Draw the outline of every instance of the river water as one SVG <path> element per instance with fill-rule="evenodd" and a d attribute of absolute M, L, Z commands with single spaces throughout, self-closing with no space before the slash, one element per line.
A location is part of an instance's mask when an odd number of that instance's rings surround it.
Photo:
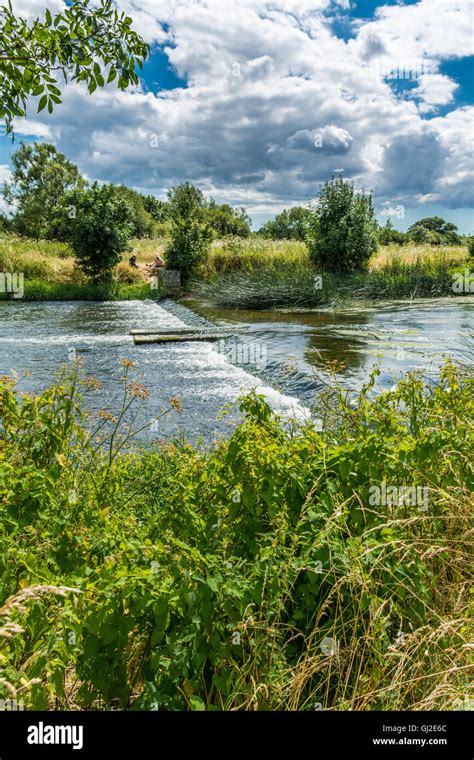
<path fill-rule="evenodd" d="M 235 423 L 236 411 L 220 414 L 229 404 L 233 405 L 242 393 L 253 388 L 264 394 L 275 409 L 284 415 L 303 416 L 315 401 L 319 390 L 328 377 L 326 366 L 328 361 L 342 362 L 337 379 L 355 390 L 365 381 L 372 365 L 379 360 L 382 367 L 377 389 L 388 388 L 407 369 L 422 368 L 426 373 L 435 372 L 445 354 L 472 365 L 473 357 L 474 297 L 385 304 L 372 309 L 355 309 L 342 312 L 259 312 L 216 309 L 193 303 L 194 312 L 171 302 L 132 301 L 128 302 L 0 303 L 0 374 L 6 374 L 12 369 L 22 375 L 28 370 L 32 375 L 23 379 L 20 386 L 23 390 L 37 392 L 51 384 L 60 366 L 81 357 L 86 374 L 102 381 L 102 391 L 88 398 L 87 404 L 94 412 L 104 408 L 115 413 L 121 404 L 120 361 L 127 357 L 135 362 L 134 378 L 149 388 L 150 396 L 142 405 L 136 424 L 145 425 L 157 418 L 171 396 L 179 398 L 183 406 L 183 413 L 173 411 L 153 426 L 152 438 L 168 438 L 183 434 L 195 441 L 201 437 L 205 440 L 227 433 Z M 168 329 L 186 325 L 201 326 L 202 321 L 196 313 L 214 324 L 231 328 L 235 335 L 219 343 L 183 343 L 135 346 L 129 333 L 131 328 Z"/>

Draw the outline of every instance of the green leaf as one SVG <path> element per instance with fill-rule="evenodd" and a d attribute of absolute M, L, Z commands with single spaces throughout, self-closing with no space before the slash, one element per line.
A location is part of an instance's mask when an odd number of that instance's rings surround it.
<path fill-rule="evenodd" d="M 38 113 L 42 111 L 45 107 L 48 101 L 47 95 L 43 95 L 43 96 L 40 100 L 38 107 Z"/>

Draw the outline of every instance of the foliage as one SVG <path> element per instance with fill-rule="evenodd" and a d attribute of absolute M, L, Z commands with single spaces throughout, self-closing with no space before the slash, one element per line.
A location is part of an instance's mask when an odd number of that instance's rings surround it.
<path fill-rule="evenodd" d="M 263 398 L 252 393 L 241 401 L 243 420 L 228 439 L 205 451 L 182 442 L 129 453 L 130 433 L 120 425 L 146 391 L 132 380 L 130 362 L 124 362 L 122 407 L 115 418 L 106 412 L 85 420 L 80 395 L 100 392 L 95 382 L 70 369 L 39 397 L 20 393 L 17 377 L 0 380 L 0 634 L 2 638 L 0 696 L 23 700 L 25 708 L 201 710 L 315 710 L 455 709 L 468 681 L 470 559 L 468 545 L 473 478 L 472 463 L 473 376 L 448 363 L 435 381 L 426 382 L 414 372 L 374 399 L 377 370 L 357 397 L 331 384 L 316 410 L 324 428 L 287 426 L 275 418 Z M 374 507 L 369 490 L 384 483 L 419 485 L 430 489 L 427 511 L 397 500 Z"/>
<path fill-rule="evenodd" d="M 132 235 L 134 215 L 133 207 L 120 189 L 113 185 L 99 185 L 95 182 L 91 188 L 74 196 L 74 202 L 76 217 L 71 229 L 71 245 L 76 259 L 82 271 L 95 282 L 106 282 L 111 280 L 114 267 L 120 262 L 122 253 L 130 249 L 130 239 Z"/>
<path fill-rule="evenodd" d="M 132 235 L 136 238 L 141 238 L 152 237 L 155 229 L 154 218 L 146 209 L 143 196 L 136 191 L 124 185 L 118 185 L 117 190 L 131 207 L 133 212 L 132 219 Z"/>
<path fill-rule="evenodd" d="M 468 253 L 470 257 L 474 257 L 474 235 L 472 235 L 468 237 L 467 243 Z"/>
<path fill-rule="evenodd" d="M 421 219 L 409 227 L 407 233 L 412 240 L 418 243 L 429 243 L 433 245 L 454 245 L 459 244 L 460 238 L 457 232 L 457 226 L 452 223 L 446 221 L 440 217 L 435 216 Z"/>
<path fill-rule="evenodd" d="M 170 219 L 170 205 L 164 201 L 159 200 L 153 196 L 146 196 L 142 195 L 142 200 L 144 208 L 151 216 L 155 222 L 164 223 Z"/>
<path fill-rule="evenodd" d="M 15 214 L 12 225 L 17 232 L 35 239 L 60 240 L 64 241 L 68 238 L 70 222 L 68 215 L 67 197 L 72 191 L 82 189 L 86 185 L 76 166 L 71 162 L 51 144 L 43 143 L 27 144 L 22 142 L 19 148 L 12 156 L 13 171 L 11 181 L 4 183 L 3 194 L 7 203 L 15 205 Z"/>
<path fill-rule="evenodd" d="M 316 207 L 312 211 L 308 221 L 308 243 L 311 257 L 315 266 L 325 272 L 333 272 L 338 273 L 363 271 L 367 266 L 369 259 L 377 249 L 377 228 L 371 195 L 356 192 L 353 184 L 340 177 L 328 182 L 322 187 Z"/>
<path fill-rule="evenodd" d="M 168 191 L 168 196 L 169 212 L 170 218 L 174 220 L 191 217 L 197 215 L 199 209 L 205 208 L 205 198 L 200 189 L 187 182 L 173 188 Z"/>
<path fill-rule="evenodd" d="M 305 258 L 301 257 L 299 261 L 283 260 L 276 266 L 270 262 L 265 266 L 228 268 L 225 274 L 215 275 L 202 283 L 195 283 L 193 293 L 219 306 L 243 309 L 258 309 L 302 307 L 313 308 L 323 306 L 344 307 L 356 302 L 369 302 L 392 299 L 446 296 L 455 296 L 452 287 L 456 264 L 448 259 L 434 260 L 419 258 L 407 263 L 393 253 L 388 261 L 363 273 L 324 273 L 317 277 Z"/>
<path fill-rule="evenodd" d="M 240 209 L 233 209 L 230 205 L 226 204 L 219 205 L 212 202 L 206 208 L 202 209 L 201 216 L 204 222 L 208 224 L 215 232 L 216 237 L 220 238 L 230 236 L 245 238 L 249 237 L 252 232 L 248 223 L 245 219 L 246 214 L 242 217 Z"/>
<path fill-rule="evenodd" d="M 285 210 L 274 218 L 263 225 L 259 232 L 265 239 L 284 240 L 292 240 L 305 241 L 307 233 L 307 225 L 311 214 L 310 210 L 302 207 L 294 207 L 289 210 Z"/>
<path fill-rule="evenodd" d="M 56 104 L 61 104 L 60 82 L 54 75 L 57 71 L 63 78 L 86 83 L 90 93 L 117 79 L 117 86 L 123 91 L 131 84 L 137 84 L 136 66 L 140 67 L 148 52 L 148 47 L 138 34 L 131 29 L 132 19 L 116 10 L 110 0 L 100 0 L 97 4 L 89 5 L 89 0 L 74 0 L 62 11 L 54 15 L 47 9 L 42 20 L 38 18 L 31 22 L 14 13 L 10 0 L 0 8 L 0 119 L 5 121 L 7 134 L 12 132 L 12 123 L 15 116 L 22 117 L 26 115 L 27 100 L 31 97 L 39 97 L 38 113 L 46 107 L 51 114 Z"/>
<path fill-rule="evenodd" d="M 385 245 L 396 244 L 401 246 L 407 243 L 409 239 L 408 235 L 395 229 L 389 218 L 388 218 L 384 227 L 379 227 L 378 234 L 378 240 L 380 244 Z"/>
<path fill-rule="evenodd" d="M 181 273 L 181 279 L 183 286 L 187 285 L 191 277 L 206 259 L 213 236 L 211 228 L 202 224 L 196 214 L 191 214 L 190 216 L 174 219 L 171 226 L 171 238 L 165 253 L 167 269 L 178 269 Z"/>

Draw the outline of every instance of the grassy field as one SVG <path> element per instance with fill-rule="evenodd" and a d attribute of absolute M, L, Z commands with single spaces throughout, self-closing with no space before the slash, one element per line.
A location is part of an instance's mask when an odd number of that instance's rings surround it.
<path fill-rule="evenodd" d="M 35 241 L 8 235 L 0 235 L 0 272 L 24 273 L 24 299 L 29 300 L 102 300 L 106 299 L 123 300 L 157 298 L 161 296 L 160 291 L 152 290 L 142 275 L 128 265 L 128 254 L 118 266 L 116 272 L 116 282 L 113 288 L 105 288 L 89 284 L 75 264 L 70 248 L 67 244 L 47 241 Z M 162 241 L 138 240 L 132 242 L 134 251 L 142 263 L 153 262 L 157 250 L 163 250 Z M 0 292 L 0 300 L 10 299 L 11 295 Z"/>
<path fill-rule="evenodd" d="M 460 246 L 441 248 L 414 245 L 405 247 L 393 246 L 382 247 L 372 260 L 367 274 L 348 277 L 323 276 L 321 288 L 315 287 L 315 272 L 311 265 L 307 249 L 303 243 L 290 241 L 269 241 L 254 237 L 246 240 L 232 239 L 214 242 L 207 260 L 198 273 L 192 288 L 193 294 L 220 305 L 241 308 L 315 307 L 336 304 L 342 305 L 352 300 L 373 300 L 452 295 L 452 270 L 462 267 L 467 261 L 467 248 Z M 89 285 L 75 264 L 67 244 L 30 240 L 4 235 L 0 237 L 0 272 L 23 272 L 25 279 L 25 298 L 29 300 L 60 300 L 118 298 L 122 299 L 155 297 L 142 273 L 127 266 L 128 253 L 116 269 L 117 285 L 112 293 Z M 142 266 L 151 263 L 158 252 L 163 255 L 167 241 L 163 238 L 156 240 L 132 240 L 133 252 Z M 0 298 L 9 298 L 8 294 L 0 294 Z"/>
<path fill-rule="evenodd" d="M 375 400 L 371 399 L 371 378 L 354 403 L 335 385 L 317 401 L 324 429 L 283 427 L 261 397 L 251 395 L 240 401 L 244 419 L 231 436 L 205 451 L 185 443 L 159 443 L 150 449 L 125 453 L 131 435 L 105 410 L 93 421 L 82 414 L 80 394 L 101 393 L 97 383 L 70 368 L 53 388 L 36 398 L 20 393 L 16 378 L 0 378 L 0 635 L 2 639 L 0 697 L 23 703 L 25 709 L 266 710 L 444 710 L 467 709 L 471 677 L 469 661 L 472 522 L 474 389 L 472 376 L 448 363 L 434 386 L 413 373 Z M 123 362 L 124 407 L 140 403 L 147 390 L 134 380 L 132 363 Z"/>
<path fill-rule="evenodd" d="M 193 287 L 193 294 L 217 305 L 238 308 L 314 308 L 332 305 L 342 307 L 353 301 L 373 301 L 398 298 L 432 297 L 452 295 L 452 274 L 465 266 L 468 258 L 467 249 L 461 246 L 439 248 L 423 245 L 381 247 L 370 263 L 368 272 L 360 275 L 340 276 L 323 274 L 321 281 L 315 280 L 315 273 L 305 246 L 297 242 L 280 242 L 252 239 L 248 241 L 234 241 L 216 244 Z"/>

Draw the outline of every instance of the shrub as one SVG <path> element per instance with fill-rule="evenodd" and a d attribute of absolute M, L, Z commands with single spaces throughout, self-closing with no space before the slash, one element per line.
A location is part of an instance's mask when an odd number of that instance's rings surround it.
<path fill-rule="evenodd" d="M 181 274 L 182 284 L 186 286 L 191 276 L 206 259 L 213 236 L 211 228 L 201 223 L 196 215 L 192 213 L 188 216 L 174 219 L 171 226 L 171 239 L 166 249 L 165 256 L 168 269 L 179 269 Z"/>
<path fill-rule="evenodd" d="M 468 237 L 467 242 L 468 253 L 470 257 L 474 257 L 474 235 L 472 235 Z"/>
<path fill-rule="evenodd" d="M 83 272 L 95 282 L 111 282 L 114 267 L 121 261 L 121 254 L 130 249 L 129 241 L 133 230 L 134 210 L 121 190 L 112 185 L 99 186 L 96 182 L 91 188 L 74 196 L 74 202 L 76 217 L 71 229 L 71 245 L 76 259 Z"/>
<path fill-rule="evenodd" d="M 313 209 L 308 222 L 308 243 L 313 264 L 324 271 L 337 273 L 363 271 L 367 266 L 369 259 L 378 248 L 377 228 L 371 195 L 356 192 L 353 184 L 338 177 L 326 183 L 321 190 L 317 205 Z"/>

